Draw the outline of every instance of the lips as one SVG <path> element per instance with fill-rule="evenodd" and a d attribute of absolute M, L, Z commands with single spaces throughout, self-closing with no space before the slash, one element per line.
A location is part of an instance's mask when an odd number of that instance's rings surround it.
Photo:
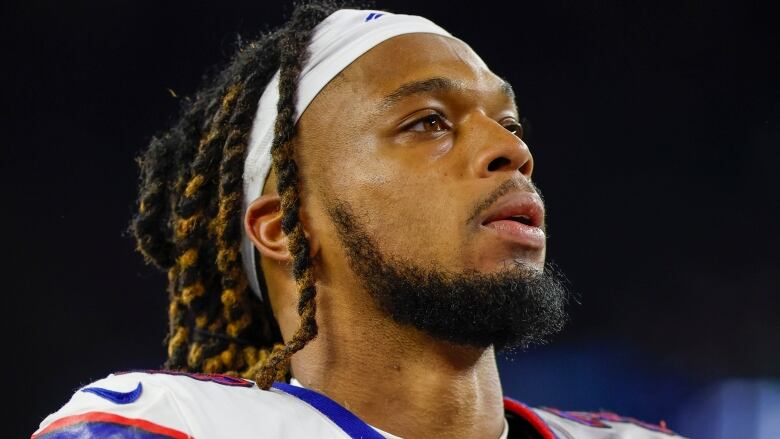
<path fill-rule="evenodd" d="M 486 213 L 481 223 L 482 226 L 493 231 L 503 238 L 526 247 L 541 249 L 545 246 L 546 235 L 543 229 L 544 219 L 544 207 L 538 195 L 531 192 L 513 192 L 499 199 Z"/>

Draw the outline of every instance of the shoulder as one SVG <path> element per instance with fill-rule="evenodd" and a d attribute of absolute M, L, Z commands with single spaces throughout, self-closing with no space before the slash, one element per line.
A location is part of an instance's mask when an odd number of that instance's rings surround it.
<path fill-rule="evenodd" d="M 571 437 L 584 438 L 620 438 L 643 439 L 681 439 L 683 438 L 667 427 L 665 423 L 653 424 L 629 417 L 622 416 L 607 411 L 595 412 L 565 411 L 548 407 L 534 408 L 534 412 L 538 415 L 555 431 L 567 432 Z"/>
<path fill-rule="evenodd" d="M 45 418 L 33 435 L 33 439 L 44 439 L 64 437 L 169 437 L 173 438 L 246 437 L 261 430 L 265 433 L 262 437 L 286 438 L 291 437 L 340 437 L 340 431 L 319 413 L 301 401 L 282 392 L 261 390 L 251 381 L 224 375 L 186 373 L 166 371 L 136 371 L 112 374 L 78 389 L 61 409 Z"/>
<path fill-rule="evenodd" d="M 664 424 L 655 425 L 632 418 L 620 416 L 610 412 L 583 412 L 565 411 L 547 407 L 533 408 L 511 398 L 504 398 L 504 404 L 508 420 L 513 416 L 521 418 L 526 422 L 521 424 L 529 426 L 538 432 L 543 438 L 568 439 L 572 438 L 583 439 L 683 439 Z"/>

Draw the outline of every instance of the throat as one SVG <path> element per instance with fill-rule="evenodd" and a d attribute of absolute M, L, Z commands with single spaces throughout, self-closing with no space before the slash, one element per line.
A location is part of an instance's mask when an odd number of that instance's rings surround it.
<path fill-rule="evenodd" d="M 412 346 L 403 342 L 405 349 L 398 351 L 391 349 L 385 337 L 385 344 L 348 343 L 339 345 L 342 352 L 345 346 L 362 347 L 360 355 L 331 356 L 325 361 L 321 358 L 305 365 L 303 356 L 293 359 L 294 373 L 300 384 L 329 397 L 374 428 L 398 437 L 434 437 L 499 438 L 505 426 L 502 393 L 492 346 L 474 353 L 474 349 L 438 342 L 434 345 Z M 299 354 L 312 354 L 319 349 L 309 350 L 325 340 L 319 338 Z"/>

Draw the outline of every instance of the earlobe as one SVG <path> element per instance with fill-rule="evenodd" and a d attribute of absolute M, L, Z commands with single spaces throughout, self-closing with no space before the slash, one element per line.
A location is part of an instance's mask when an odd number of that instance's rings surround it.
<path fill-rule="evenodd" d="M 262 256 L 282 262 L 290 261 L 290 254 L 288 249 L 286 236 L 282 231 L 281 226 L 282 214 L 280 206 L 280 199 L 278 195 L 266 194 L 256 199 L 248 206 L 244 221 L 244 229 Z"/>

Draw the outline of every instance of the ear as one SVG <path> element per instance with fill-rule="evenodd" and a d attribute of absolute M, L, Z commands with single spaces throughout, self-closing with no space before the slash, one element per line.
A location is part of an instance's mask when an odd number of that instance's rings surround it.
<path fill-rule="evenodd" d="M 281 228 L 282 216 L 280 205 L 280 196 L 273 194 L 267 194 L 259 197 L 248 206 L 244 221 L 245 231 L 252 241 L 262 256 L 278 261 L 287 262 L 291 260 L 286 237 Z"/>

